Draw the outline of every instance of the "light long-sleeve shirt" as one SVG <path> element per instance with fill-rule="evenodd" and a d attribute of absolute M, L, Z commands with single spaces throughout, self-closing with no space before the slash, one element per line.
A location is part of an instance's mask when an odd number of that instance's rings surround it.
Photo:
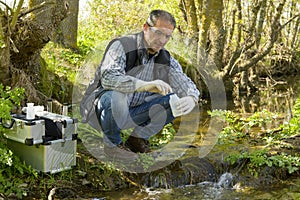
<path fill-rule="evenodd" d="M 128 100 L 129 100 L 128 104 L 131 106 L 135 106 L 139 105 L 148 97 L 156 94 L 149 92 L 135 92 L 137 88 L 136 83 L 137 80 L 150 81 L 154 80 L 153 74 L 154 62 L 156 54 L 150 57 L 145 48 L 139 56 L 140 61 L 141 65 L 134 67 L 130 70 L 126 72 L 125 70 L 126 66 L 126 55 L 123 47 L 120 41 L 115 41 L 110 47 L 107 52 L 102 63 L 101 68 L 101 83 L 104 89 L 117 91 L 121 92 L 128 93 L 129 97 Z M 198 100 L 200 93 L 196 86 L 190 78 L 185 74 L 183 72 L 181 65 L 171 55 L 170 60 L 170 67 L 168 75 L 169 84 L 171 87 L 173 92 L 177 94 L 180 97 L 188 96 L 192 96 L 196 100 Z"/>

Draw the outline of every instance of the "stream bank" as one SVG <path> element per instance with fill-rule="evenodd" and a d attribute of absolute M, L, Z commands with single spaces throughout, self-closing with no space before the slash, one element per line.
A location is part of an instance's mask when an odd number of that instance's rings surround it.
<path fill-rule="evenodd" d="M 234 196 L 238 199 L 251 199 L 254 190 L 258 196 L 264 199 L 272 199 L 283 194 L 277 194 L 277 191 L 291 192 L 291 199 L 298 195 L 297 190 L 297 186 L 293 186 L 293 182 L 299 183 L 299 169 L 290 174 L 286 169 L 274 166 L 262 166 L 256 169 L 258 174 L 254 175 L 247 166 L 250 160 L 242 159 L 232 165 L 226 158 L 229 154 L 248 152 L 254 147 L 259 148 L 263 144 L 259 141 L 253 141 L 235 142 L 231 144 L 218 144 L 214 143 L 209 153 L 204 156 L 201 150 L 201 143 L 194 142 L 193 145 L 183 146 L 185 154 L 179 159 L 176 159 L 168 165 L 162 168 L 145 173 L 134 173 L 117 170 L 113 163 L 103 162 L 99 159 L 95 158 L 86 147 L 84 140 L 94 141 L 97 146 L 97 136 L 93 135 L 88 138 L 80 138 L 84 141 L 79 140 L 77 150 L 77 165 L 74 169 L 53 175 L 49 175 L 41 174 L 36 182 L 29 185 L 28 194 L 25 199 L 44 199 L 49 196 L 53 199 L 156 199 L 164 200 L 175 199 L 230 199 L 229 197 Z M 287 153 L 299 154 L 300 137 L 296 136 L 289 138 L 284 141 L 295 148 L 279 148 L 280 151 Z M 200 140 L 209 127 L 209 121 L 207 121 L 207 116 L 201 116 L 202 123 L 197 131 L 196 138 Z M 221 179 L 222 175 L 227 175 L 224 184 L 219 184 Z M 209 193 L 219 194 L 219 196 L 209 196 Z M 267 106 L 264 102 L 260 100 L 261 106 Z M 274 96 L 267 96 L 266 102 Z M 265 188 L 265 193 L 258 188 Z M 284 106 L 281 102 L 275 105 Z M 278 121 L 272 125 L 279 125 Z M 285 101 L 287 100 L 279 96 Z"/>
<path fill-rule="evenodd" d="M 44 199 L 45 195 L 54 199 L 139 199 L 161 199 L 165 200 L 182 198 L 187 199 L 195 194 L 197 197 L 201 197 L 194 190 L 198 191 L 202 190 L 201 195 L 207 193 L 223 195 L 229 195 L 230 191 L 239 194 L 244 191 L 251 191 L 260 188 L 264 188 L 268 189 L 281 186 L 284 182 L 288 182 L 297 177 L 299 172 L 288 174 L 286 170 L 282 171 L 280 168 L 272 167 L 265 167 L 261 169 L 258 177 L 253 177 L 246 168 L 243 168 L 243 163 L 236 165 L 230 165 L 230 163 L 224 161 L 225 154 L 235 151 L 239 151 L 246 148 L 244 145 L 233 145 L 224 152 L 224 147 L 216 145 L 210 154 L 204 158 L 200 158 L 196 156 L 185 158 L 176 161 L 167 167 L 148 173 L 127 173 L 116 170 L 96 159 L 92 157 L 80 141 L 78 145 L 77 165 L 74 169 L 64 172 L 50 176 L 42 175 L 38 178 L 45 178 L 40 182 L 48 183 L 42 187 L 39 185 L 32 186 L 26 199 Z M 191 148 L 190 155 L 197 153 L 197 148 Z M 188 191 L 184 198 L 178 191 Z M 217 197 L 207 196 L 202 199 L 218 199 Z M 222 175 L 227 177 L 220 183 Z"/>

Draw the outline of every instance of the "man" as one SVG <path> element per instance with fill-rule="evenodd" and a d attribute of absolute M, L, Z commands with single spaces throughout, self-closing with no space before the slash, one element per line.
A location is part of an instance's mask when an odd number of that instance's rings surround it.
<path fill-rule="evenodd" d="M 194 83 L 184 74 L 180 65 L 169 53 L 164 47 L 171 38 L 176 25 L 175 19 L 170 13 L 163 10 L 153 10 L 150 14 L 146 22 L 143 26 L 143 31 L 139 33 L 115 39 L 110 42 L 107 48 L 102 61 L 95 74 L 95 78 L 90 84 L 81 103 L 81 113 L 83 117 L 83 121 L 89 122 L 93 127 L 100 128 L 98 125 L 100 125 L 105 137 L 105 146 L 113 148 L 120 148 L 137 153 L 146 153 L 150 151 L 148 138 L 157 133 L 167 124 L 171 122 L 175 119 L 170 106 L 170 96 L 174 93 L 180 97 L 177 103 L 176 109 L 180 111 L 182 115 L 188 114 L 194 107 L 198 101 L 199 96 L 199 92 Z M 129 128 L 133 128 L 133 131 L 125 143 L 121 141 L 120 130 Z"/>

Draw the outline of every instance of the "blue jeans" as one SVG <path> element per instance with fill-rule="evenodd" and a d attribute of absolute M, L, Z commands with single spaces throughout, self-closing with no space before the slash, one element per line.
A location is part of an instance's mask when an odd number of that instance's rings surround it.
<path fill-rule="evenodd" d="M 124 93 L 113 91 L 106 91 L 100 98 L 98 102 L 96 111 L 100 120 L 100 124 L 104 134 L 104 141 L 116 145 L 122 143 L 120 132 L 123 129 L 134 128 L 131 135 L 142 138 L 147 140 L 151 136 L 157 134 L 167 124 L 171 122 L 175 119 L 173 115 L 169 104 L 170 94 L 165 96 L 159 96 L 155 98 L 148 101 L 144 101 L 141 105 L 133 107 L 127 106 L 129 105 L 127 95 Z"/>

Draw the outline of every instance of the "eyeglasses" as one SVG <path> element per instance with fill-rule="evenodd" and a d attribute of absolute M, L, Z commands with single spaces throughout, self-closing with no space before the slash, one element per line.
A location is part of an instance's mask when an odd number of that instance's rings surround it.
<path fill-rule="evenodd" d="M 159 30 L 154 28 L 154 27 L 149 26 L 149 29 L 154 33 L 156 37 L 163 37 L 163 36 L 168 40 L 172 38 L 172 35 L 166 34 Z"/>

